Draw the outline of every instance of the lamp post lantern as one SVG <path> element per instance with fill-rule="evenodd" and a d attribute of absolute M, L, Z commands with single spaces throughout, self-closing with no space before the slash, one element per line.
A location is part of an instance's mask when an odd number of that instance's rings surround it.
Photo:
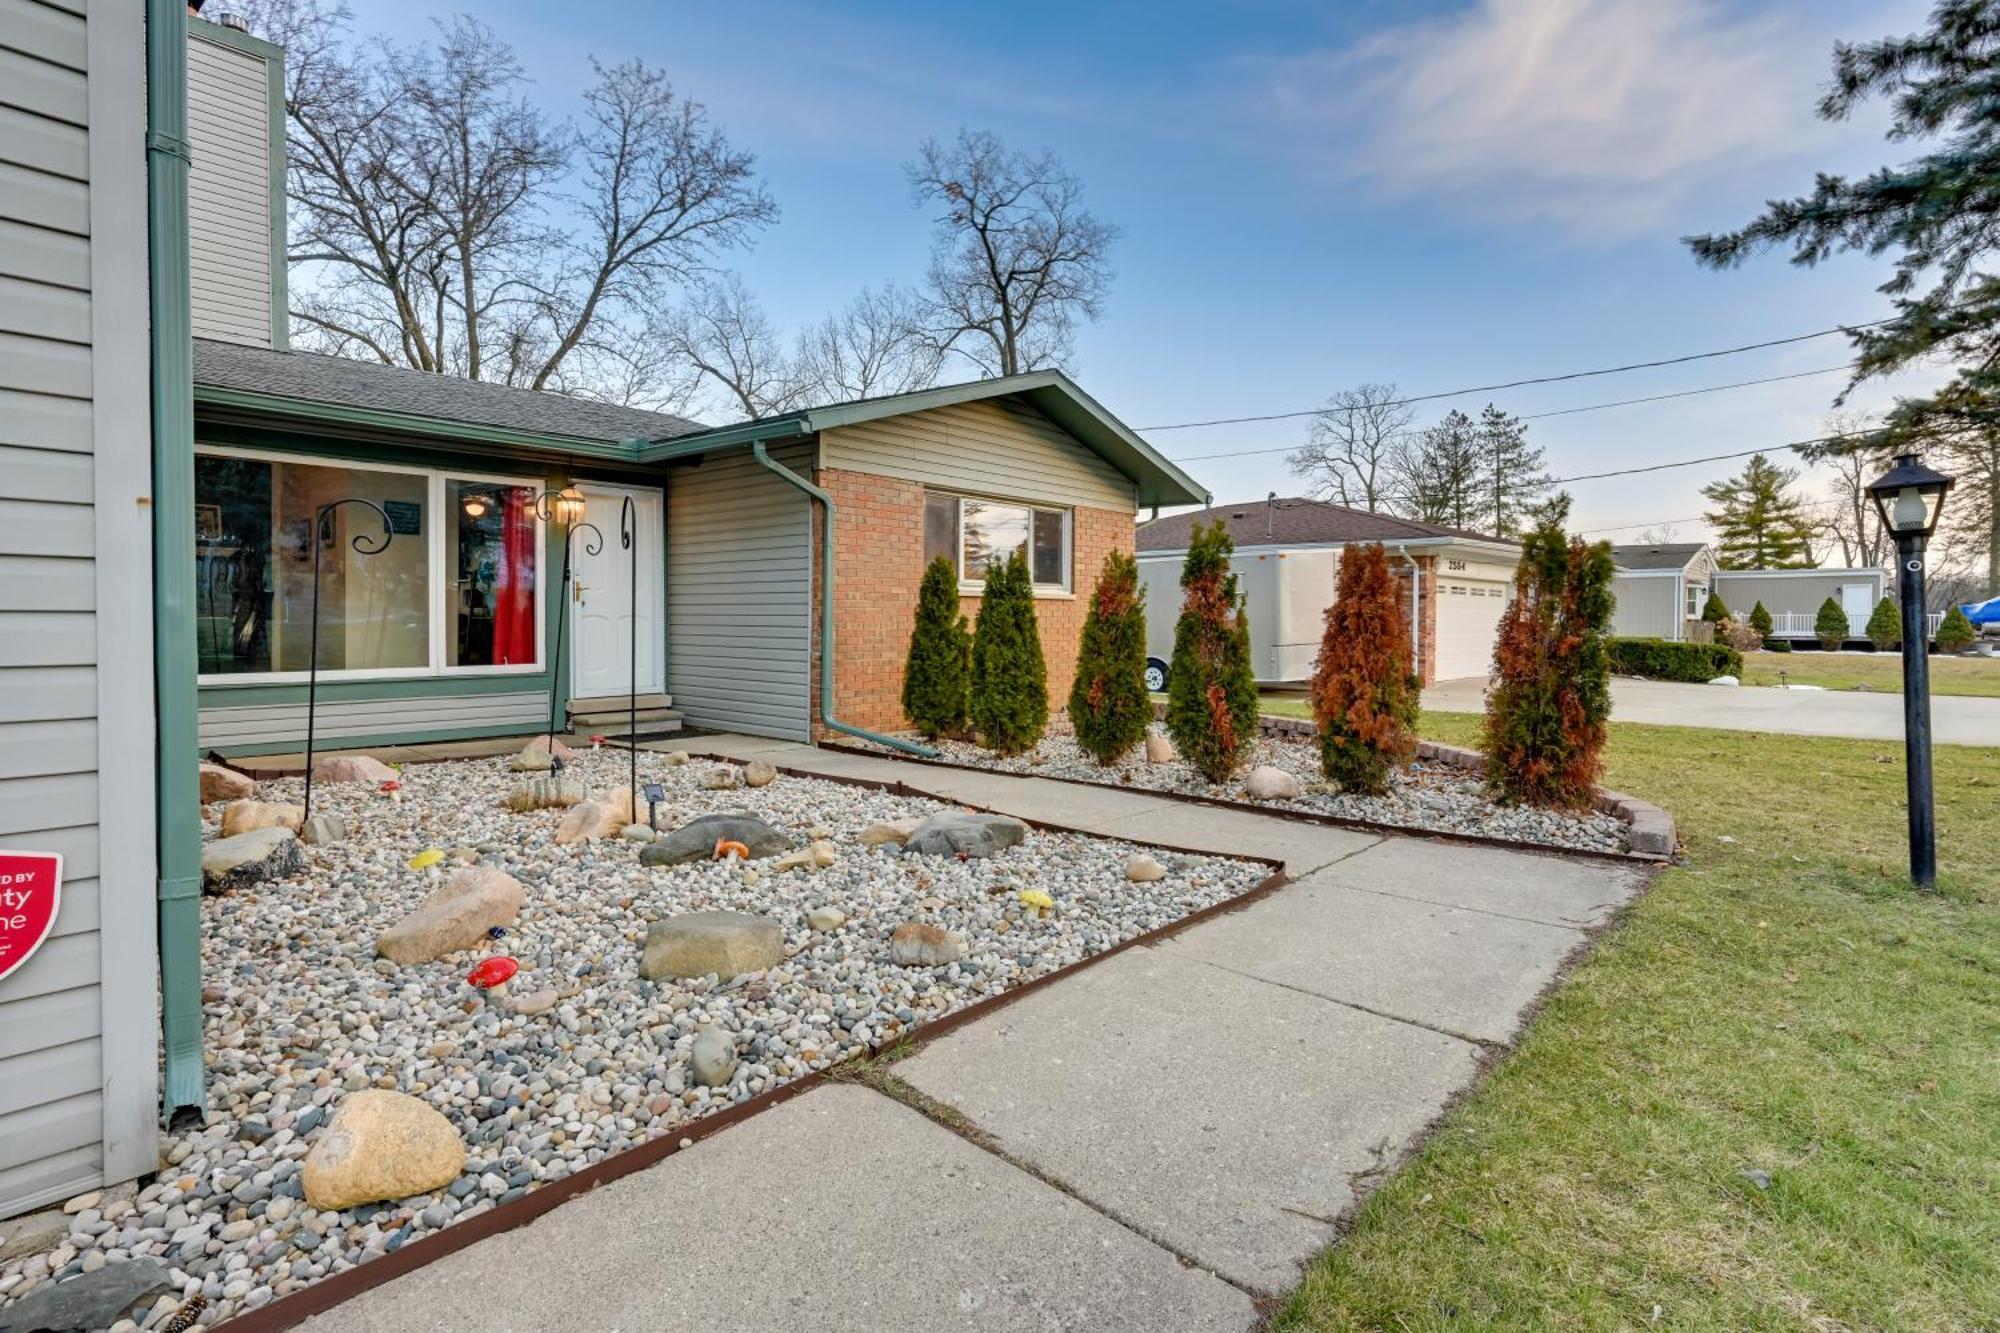
<path fill-rule="evenodd" d="M 1954 480 L 1922 465 L 1913 452 L 1897 455 L 1890 470 L 1867 487 L 1885 530 L 1892 535 L 1897 554 L 1902 637 L 1909 854 L 1912 883 L 1921 890 L 1934 887 L 1936 867 L 1924 570 L 1924 549 L 1936 527 L 1946 493 Z"/>

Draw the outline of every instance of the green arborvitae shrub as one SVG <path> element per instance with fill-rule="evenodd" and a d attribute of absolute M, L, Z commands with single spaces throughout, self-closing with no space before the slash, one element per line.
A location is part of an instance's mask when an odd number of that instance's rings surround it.
<path fill-rule="evenodd" d="M 1718 623 L 1730 617 L 1729 609 L 1716 592 L 1710 591 L 1700 616 L 1703 621 L 1713 624 Z"/>
<path fill-rule="evenodd" d="M 1887 650 L 1899 644 L 1902 636 L 1900 611 L 1896 603 L 1884 596 L 1874 609 L 1865 627 L 1866 636 L 1877 650 Z"/>
<path fill-rule="evenodd" d="M 1607 642 L 1608 661 L 1613 674 L 1659 680 L 1702 683 L 1723 675 L 1742 675 L 1741 653 L 1727 643 L 1674 642 L 1655 638 L 1610 638 Z"/>
<path fill-rule="evenodd" d="M 1004 755 L 1019 754 L 1033 747 L 1042 736 L 1048 720 L 1047 670 L 1040 643 L 1031 576 L 1023 551 L 1017 550 L 1006 561 L 989 564 L 972 642 L 969 712 L 972 724 L 986 746 Z"/>
<path fill-rule="evenodd" d="M 1169 670 L 1166 726 L 1179 754 L 1213 784 L 1224 781 L 1237 769 L 1245 750 L 1255 740 L 1259 703 L 1251 662 L 1248 622 L 1236 577 L 1228 568 L 1233 545 L 1220 519 L 1212 525 L 1194 525 L 1180 581 L 1184 593 Z"/>
<path fill-rule="evenodd" d="M 1142 739 L 1152 716 L 1151 698 L 1145 686 L 1145 632 L 1144 595 L 1134 557 L 1116 549 L 1107 555 L 1083 626 L 1075 675 L 1067 707 L 1079 746 L 1101 764 L 1114 763 Z"/>
<path fill-rule="evenodd" d="M 1975 629 L 1961 607 L 1953 604 L 1945 614 L 1936 633 L 1935 639 L 1938 651 L 1948 653 L 1962 652 L 1971 646 L 1976 637 Z"/>
<path fill-rule="evenodd" d="M 1773 621 L 1771 615 L 1762 602 L 1757 601 L 1748 618 L 1748 624 L 1762 636 L 1768 640 L 1773 627 Z"/>
<path fill-rule="evenodd" d="M 1559 500 L 1544 508 L 1537 527 L 1524 536 L 1513 598 L 1502 618 L 1484 724 L 1488 785 L 1498 798 L 1513 803 L 1571 809 L 1586 808 L 1593 799 L 1610 712 L 1608 628 L 1614 605 L 1612 586 L 1615 573 L 1607 542 L 1589 545 L 1564 533 L 1568 505 Z"/>
<path fill-rule="evenodd" d="M 1830 597 L 1823 602 L 1816 615 L 1815 630 L 1823 648 L 1829 651 L 1839 650 L 1850 632 L 1848 617 L 1838 601 Z"/>
<path fill-rule="evenodd" d="M 960 613 L 958 579 L 952 560 L 940 555 L 927 566 L 920 588 L 915 624 L 911 635 L 902 688 L 902 705 L 905 714 L 921 734 L 930 739 L 961 734 L 967 726 L 971 639 L 965 617 Z"/>
<path fill-rule="evenodd" d="M 1414 654 L 1399 588 L 1381 544 L 1346 546 L 1341 555 L 1335 602 L 1325 611 L 1323 636 L 1312 681 L 1311 698 L 1320 739 L 1322 767 L 1327 779 L 1341 790 L 1377 794 L 1386 792 L 1391 771 L 1408 763 L 1415 750 L 1420 681 L 1413 668 Z"/>

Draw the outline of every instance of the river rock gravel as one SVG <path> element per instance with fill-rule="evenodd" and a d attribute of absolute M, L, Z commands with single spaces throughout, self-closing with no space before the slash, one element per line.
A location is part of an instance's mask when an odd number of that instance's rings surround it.
<path fill-rule="evenodd" d="M 1211 785 L 1190 765 L 1177 759 L 1162 763 L 1147 763 L 1142 745 L 1111 766 L 1102 766 L 1079 748 L 1065 722 L 1056 721 L 1038 746 L 1018 756 L 1002 756 L 972 743 L 948 740 L 931 742 L 949 763 L 1056 779 L 1105 783 L 1234 802 L 1279 813 L 1296 810 L 1406 828 L 1482 836 L 1558 848 L 1621 852 L 1630 849 L 1623 824 L 1613 816 L 1595 811 L 1579 814 L 1502 805 L 1487 797 L 1479 778 L 1449 766 L 1418 761 L 1391 776 L 1390 792 L 1380 797 L 1333 792 L 1323 780 L 1316 741 L 1262 735 L 1233 781 Z M 1303 788 L 1297 798 L 1254 800 L 1246 790 L 1246 781 L 1258 768 L 1267 766 L 1294 776 Z"/>
<path fill-rule="evenodd" d="M 715 763 L 642 753 L 640 778 L 665 787 L 658 823 L 668 831 L 704 814 L 745 811 L 783 831 L 796 847 L 829 843 L 833 864 L 778 872 L 769 860 L 641 866 L 640 844 L 621 838 L 557 845 L 562 808 L 512 813 L 500 801 L 519 780 L 504 758 L 407 766 L 396 800 L 363 784 L 315 785 L 314 808 L 347 820 L 347 842 L 302 848 L 305 870 L 203 900 L 203 993 L 211 1107 L 207 1125 L 165 1137 L 161 1175 L 141 1189 L 116 1189 L 72 1212 L 60 1243 L 0 1263 L 0 1308 L 61 1277 L 148 1257 L 167 1263 L 177 1290 L 146 1311 L 138 1327 L 157 1328 L 189 1294 L 204 1294 L 203 1327 L 270 1301 L 709 1114 L 1254 887 L 1269 871 L 1255 863 L 1041 830 L 986 859 L 923 855 L 859 836 L 875 823 L 920 820 L 952 806 L 789 775 L 761 787 L 710 789 Z M 304 1202 L 300 1164 L 346 1094 L 379 1086 L 415 1096 L 447 1117 L 468 1146 L 463 1173 L 437 1193 L 326 1213 Z M 468 862 L 503 870 L 527 887 L 517 923 L 483 947 L 408 966 L 377 956 L 376 938 Z M 783 933 L 783 961 L 765 973 L 653 982 L 639 976 L 649 924 L 696 911 L 744 911 L 774 918 Z M 892 934 L 917 922 L 963 943 L 963 957 L 940 967 L 901 967 L 891 960 Z M 627 782 L 624 754 L 582 752 L 567 769 L 598 794 Z M 473 962 L 502 952 L 521 962 L 505 994 L 474 990 L 464 979 Z M 729 1065 L 718 1039 L 733 1045 L 736 1060 L 718 1086 L 706 1086 L 689 1065 L 700 1040 L 705 1076 Z M 259 784 L 258 800 L 299 801 L 303 784 L 294 779 Z M 1153 883 L 1128 880 L 1128 860 L 1150 854 L 1167 872 Z M 1021 903 L 1028 889 L 1051 896 L 1053 915 Z"/>

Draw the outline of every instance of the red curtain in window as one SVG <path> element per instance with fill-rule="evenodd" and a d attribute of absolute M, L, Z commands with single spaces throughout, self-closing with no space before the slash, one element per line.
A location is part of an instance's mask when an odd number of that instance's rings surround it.
<path fill-rule="evenodd" d="M 531 664 L 536 662 L 534 592 L 536 557 L 536 526 L 530 489 L 510 487 L 503 492 L 501 546 L 500 558 L 494 581 L 494 626 L 493 661 L 495 665 Z"/>

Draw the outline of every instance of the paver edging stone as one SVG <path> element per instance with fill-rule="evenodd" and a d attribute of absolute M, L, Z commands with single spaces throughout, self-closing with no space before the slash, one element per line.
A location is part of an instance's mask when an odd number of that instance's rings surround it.
<path fill-rule="evenodd" d="M 212 1326 L 219 1333 L 279 1333 L 387 1282 L 443 1258 L 478 1241 L 527 1224 L 580 1194 L 657 1164 L 724 1129 L 831 1082 L 893 1051 L 904 1053 L 1133 947 L 1151 946 L 1206 921 L 1247 908 L 1290 882 L 1281 859 L 1249 853 L 1218 853 L 1117 836 L 1014 815 L 1037 830 L 1143 845 L 1186 855 L 1221 856 L 1270 868 L 1270 873 L 1251 888 L 996 995 L 992 995 L 890 1038 L 876 1041 L 838 1063 L 774 1087 L 685 1126 L 598 1161 L 512 1201 L 431 1232 L 377 1258 L 328 1275 L 290 1294 Z M 777 773 L 997 813 L 893 781 L 829 774 L 777 765 Z M 721 763 L 742 763 L 729 755 L 690 752 L 690 758 Z"/>

